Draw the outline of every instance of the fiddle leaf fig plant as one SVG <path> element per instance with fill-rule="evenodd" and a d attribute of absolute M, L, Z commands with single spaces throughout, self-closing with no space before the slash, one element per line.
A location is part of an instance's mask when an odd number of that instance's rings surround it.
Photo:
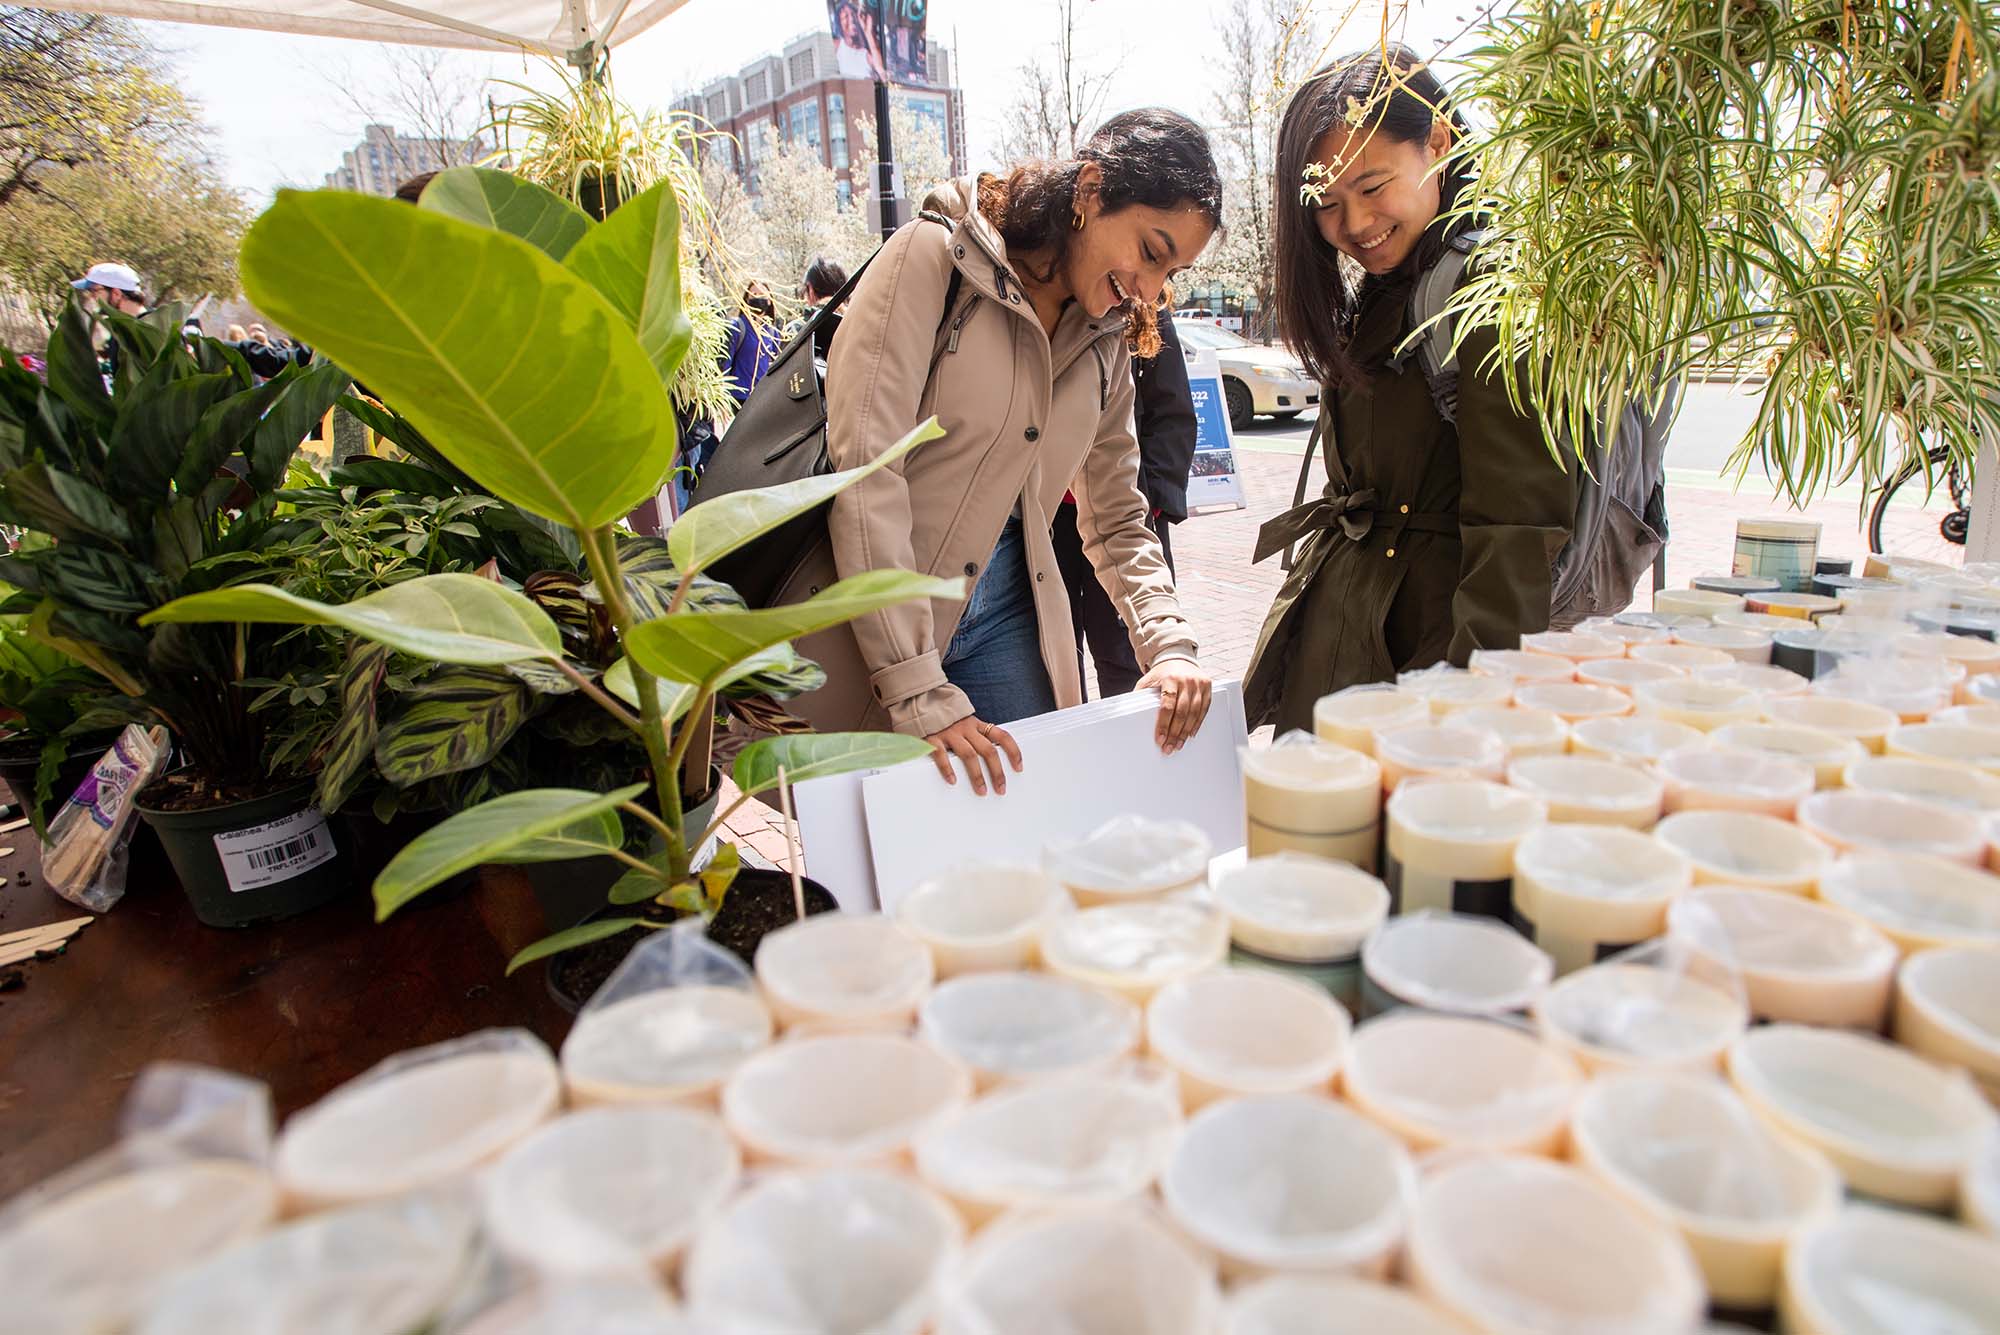
<path fill-rule="evenodd" d="M 691 832 L 683 816 L 682 765 L 697 735 L 709 725 L 719 693 L 753 674 L 798 670 L 790 639 L 913 599 L 963 597 L 963 581 L 888 570 L 850 576 L 796 606 L 758 610 L 715 596 L 703 569 L 942 433 L 929 421 L 861 469 L 707 502 L 690 528 L 677 525 L 665 551 L 621 549 L 616 521 L 661 488 L 677 449 L 669 387 L 688 344 L 680 303 L 678 218 L 672 188 L 656 185 L 563 245 L 576 226 L 562 201 L 523 181 L 505 186 L 474 168 L 441 173 L 420 208 L 340 192 L 284 192 L 248 233 L 240 262 L 247 291 L 261 309 L 327 352 L 484 490 L 574 531 L 617 645 L 604 672 L 566 652 L 562 627 L 537 600 L 472 574 L 430 574 L 337 606 L 249 583 L 181 599 L 151 613 L 145 621 L 323 624 L 448 665 L 558 671 L 645 747 L 650 781 L 604 793 L 552 788 L 513 792 L 452 816 L 404 848 L 373 886 L 378 919 L 461 871 L 488 861 L 553 861 L 601 853 L 629 865 L 615 901 L 715 912 L 739 863 L 732 846 L 699 871 L 692 856 L 722 825 Z M 896 763 L 929 754 L 923 740 L 891 734 L 781 736 L 752 744 L 737 760 L 738 777 L 767 792 L 780 765 L 795 778 Z M 638 916 L 601 919 L 539 941 L 514 957 L 509 971 L 547 954 L 662 920 Z M 624 849 L 619 812 L 651 828 L 663 849 L 645 858 Z"/>

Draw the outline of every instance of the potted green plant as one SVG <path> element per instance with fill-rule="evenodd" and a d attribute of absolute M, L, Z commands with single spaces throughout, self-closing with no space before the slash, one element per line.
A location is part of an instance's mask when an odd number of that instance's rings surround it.
<path fill-rule="evenodd" d="M 38 837 L 44 837 L 53 805 L 68 796 L 115 737 L 115 730 L 98 727 L 91 713 L 95 703 L 107 690 L 101 678 L 64 654 L 27 634 L 25 615 L 0 615 L 0 775 L 28 816 Z M 9 596 L 15 591 L 0 588 L 0 593 Z"/>
<path fill-rule="evenodd" d="M 677 447 L 670 390 L 690 337 L 681 304 L 679 216 L 673 189 L 656 185 L 598 223 L 541 187 L 498 173 L 461 169 L 478 205 L 469 220 L 436 207 L 429 193 L 419 209 L 341 192 L 284 192 L 249 232 L 241 257 L 247 290 L 260 307 L 327 351 L 405 414 L 442 455 L 492 493 L 577 534 L 618 655 L 601 673 L 568 651 L 559 622 L 526 594 L 468 573 L 430 574 L 341 605 L 314 601 L 270 585 L 244 585 L 189 596 L 147 614 L 148 625 L 288 623 L 337 626 L 390 649 L 456 665 L 559 674 L 645 748 L 651 780 L 602 791 L 543 787 L 506 794 L 449 818 L 405 848 L 373 883 L 378 916 L 385 916 L 454 874 L 478 864 L 611 856 L 628 869 L 608 896 L 614 904 L 715 915 L 727 897 L 792 897 L 784 881 L 756 882 L 738 869 L 732 845 L 699 871 L 692 854 L 715 829 L 693 830 L 683 815 L 682 768 L 727 686 L 790 656 L 791 639 L 910 599 L 963 596 L 963 581 L 880 570 L 842 580 L 795 607 L 702 607 L 693 599 L 706 568 L 940 433 L 928 422 L 863 468 L 713 502 L 682 518 L 665 539 L 664 601 L 629 578 L 614 524 L 663 483 Z M 923 740 L 893 734 L 785 735 L 754 742 L 735 760 L 734 780 L 748 796 L 771 791 L 784 781 L 900 762 L 930 753 Z M 509 968 L 583 944 L 665 924 L 664 916 L 646 911 L 587 921 L 518 952 Z M 621 814 L 651 826 L 662 850 L 646 857 L 624 851 Z"/>
<path fill-rule="evenodd" d="M 258 544 L 272 519 L 275 492 L 300 441 L 347 387 L 347 375 L 329 364 L 292 368 L 260 385 L 236 351 L 214 340 L 185 338 L 178 307 L 164 307 L 138 319 L 104 316 L 121 350 L 115 386 L 107 386 L 91 342 L 89 320 L 73 300 L 51 336 L 46 384 L 11 370 L 0 376 L 0 518 L 54 540 L 0 559 L 0 577 L 22 591 L 6 608 L 26 615 L 26 633 L 93 670 L 113 687 L 99 712 L 167 726 L 185 763 L 150 786 L 138 799 L 202 921 L 224 927 L 300 911 L 340 891 L 345 875 L 306 776 L 268 765 L 263 720 L 251 710 L 244 678 L 277 670 L 306 646 L 271 630 L 143 624 L 142 615 L 176 598 L 224 584 L 228 558 Z"/>

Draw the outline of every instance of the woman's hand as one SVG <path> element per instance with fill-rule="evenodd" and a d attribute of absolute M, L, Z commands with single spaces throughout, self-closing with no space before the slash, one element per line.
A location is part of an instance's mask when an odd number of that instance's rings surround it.
<path fill-rule="evenodd" d="M 1137 689 L 1157 688 L 1162 698 L 1156 725 L 1156 741 L 1163 753 L 1170 755 L 1177 752 L 1199 729 L 1211 704 L 1212 686 L 1210 676 L 1195 663 L 1183 658 L 1171 658 L 1158 662 L 1137 684 Z"/>
<path fill-rule="evenodd" d="M 995 793 L 1004 794 L 1006 790 L 1006 767 L 1001 760 L 1003 751 L 1015 772 L 1021 772 L 1024 763 L 1018 745 L 1005 729 L 970 716 L 925 738 L 934 748 L 934 760 L 947 783 L 955 785 L 957 781 L 952 759 L 955 755 L 964 761 L 975 794 L 983 796 L 987 790 L 986 775 L 990 773 Z M 1204 711 L 1206 707 L 1206 678 L 1203 682 Z"/>

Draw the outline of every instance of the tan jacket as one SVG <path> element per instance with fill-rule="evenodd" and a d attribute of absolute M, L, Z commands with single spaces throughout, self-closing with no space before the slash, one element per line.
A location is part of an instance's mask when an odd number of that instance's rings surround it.
<path fill-rule="evenodd" d="M 786 584 L 779 601 L 798 602 L 841 577 L 895 567 L 972 582 L 985 567 L 1009 516 L 1020 506 L 1046 667 L 1060 707 L 1082 699 L 1068 601 L 1049 535 L 1051 518 L 1066 491 L 1074 491 L 1084 548 L 1103 586 L 1131 628 L 1139 660 L 1148 667 L 1165 655 L 1192 658 L 1195 646 L 1139 490 L 1139 455 L 1133 432 L 1134 389 L 1120 315 L 1092 321 L 1074 303 L 1065 309 L 1052 338 L 1046 335 L 1007 260 L 1003 239 L 973 206 L 971 180 L 941 185 L 923 208 L 956 220 L 954 228 L 914 219 L 886 242 L 857 287 L 832 350 L 828 372 L 828 450 L 835 469 L 853 468 L 879 454 L 933 413 L 947 433 L 842 494 L 832 505 L 827 538 Z M 964 605 L 961 600 L 926 600 L 889 609 L 801 640 L 799 650 L 826 668 L 828 685 L 787 706 L 823 730 L 882 729 L 927 736 L 973 714 L 966 695 L 948 682 L 940 661 Z M 963 276 L 949 322 L 944 305 L 953 268 Z"/>

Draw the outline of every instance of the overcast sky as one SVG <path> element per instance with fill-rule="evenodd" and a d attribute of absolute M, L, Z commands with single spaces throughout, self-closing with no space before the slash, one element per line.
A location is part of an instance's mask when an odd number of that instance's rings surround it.
<path fill-rule="evenodd" d="M 318 184 L 360 136 L 363 117 L 328 88 L 344 69 L 364 79 L 387 50 L 373 43 L 149 22 L 143 25 L 173 52 L 186 89 L 198 98 L 218 136 L 229 179 L 260 205 L 279 183 Z M 1173 106 L 1206 123 L 1213 122 L 1213 16 L 1224 0 L 1088 0 L 1081 15 L 1087 64 L 1119 72 L 1106 111 L 1152 103 Z M 691 0 L 684 8 L 612 54 L 613 80 L 621 96 L 637 104 L 665 106 L 680 92 L 739 67 L 826 20 L 826 0 Z M 957 53 L 973 166 L 990 163 L 1001 109 L 1009 99 L 1016 69 L 1053 38 L 1053 0 L 930 0 L 930 32 Z M 1435 44 L 1468 6 L 1439 0 L 1414 0 L 1410 22 L 1412 44 Z M 1370 7 L 1350 20 L 1356 44 L 1372 39 L 1380 18 L 1379 0 L 1320 0 L 1327 17 L 1345 15 L 1358 4 Z M 520 58 L 453 54 L 466 70 L 503 77 L 535 76 Z"/>

